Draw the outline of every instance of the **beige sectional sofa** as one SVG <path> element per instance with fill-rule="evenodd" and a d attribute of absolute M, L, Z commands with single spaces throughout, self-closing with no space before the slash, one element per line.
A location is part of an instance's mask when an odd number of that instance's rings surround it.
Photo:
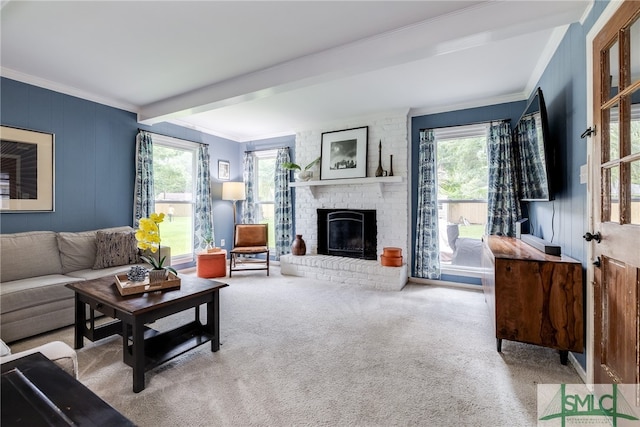
<path fill-rule="evenodd" d="M 0 336 L 6 343 L 74 324 L 74 293 L 64 284 L 126 272 L 133 264 L 148 265 L 140 262 L 132 227 L 126 226 L 81 232 L 65 232 L 37 231 L 0 235 Z M 170 248 L 162 246 L 161 253 L 170 260 Z"/>

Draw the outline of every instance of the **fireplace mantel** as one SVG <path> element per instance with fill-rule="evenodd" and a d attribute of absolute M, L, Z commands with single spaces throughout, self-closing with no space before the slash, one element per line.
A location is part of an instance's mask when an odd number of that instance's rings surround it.
<path fill-rule="evenodd" d="M 316 191 L 317 187 L 324 186 L 355 185 L 366 185 L 375 184 L 380 196 L 382 196 L 382 190 L 384 185 L 388 183 L 399 183 L 403 182 L 403 176 L 394 176 L 388 177 L 374 177 L 360 178 L 338 179 L 326 180 L 304 181 L 298 181 L 289 183 L 289 187 L 303 187 L 308 188 L 315 199 L 316 197 Z"/>

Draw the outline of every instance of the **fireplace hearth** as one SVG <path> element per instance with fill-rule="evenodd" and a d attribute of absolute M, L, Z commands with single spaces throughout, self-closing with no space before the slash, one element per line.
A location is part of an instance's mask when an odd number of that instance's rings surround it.
<path fill-rule="evenodd" d="M 318 253 L 321 254 L 371 260 L 377 259 L 377 233 L 376 210 L 336 209 L 317 209 L 318 225 Z"/>

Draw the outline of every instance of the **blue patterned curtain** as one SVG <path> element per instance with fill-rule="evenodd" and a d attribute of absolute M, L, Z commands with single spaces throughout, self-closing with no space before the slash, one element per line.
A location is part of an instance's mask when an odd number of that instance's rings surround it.
<path fill-rule="evenodd" d="M 194 250 L 196 251 L 205 249 L 208 243 L 213 243 L 215 239 L 212 209 L 212 203 L 210 187 L 210 167 L 209 146 L 202 144 L 198 147 L 196 173 L 197 173 L 196 182 L 195 208 L 194 219 Z"/>
<path fill-rule="evenodd" d="M 139 220 L 141 218 L 149 217 L 155 210 L 154 182 L 153 171 L 153 147 L 151 134 L 141 131 L 137 134 L 136 141 L 136 170 L 134 188 L 134 200 L 133 227 L 137 229 Z"/>
<path fill-rule="evenodd" d="M 510 236 L 515 235 L 515 224 L 520 216 L 520 207 L 517 195 L 516 184 L 515 159 L 512 142 L 510 124 L 506 121 L 496 123 L 492 122 L 488 130 L 487 140 L 488 158 L 488 217 L 486 229 L 486 233 L 490 235 L 494 234 Z"/>
<path fill-rule="evenodd" d="M 245 199 L 242 203 L 242 214 L 241 221 L 242 223 L 251 224 L 255 223 L 256 214 L 255 213 L 254 179 L 255 159 L 255 154 L 252 152 L 245 152 L 244 155 L 243 168 L 244 166 L 243 174 L 243 178 L 245 185 Z"/>
<path fill-rule="evenodd" d="M 290 248 L 292 241 L 292 208 L 290 186 L 289 188 L 290 175 L 289 170 L 283 168 L 282 164 L 286 162 L 290 162 L 289 149 L 287 147 L 278 149 L 275 167 L 275 259 L 279 260 L 281 255 L 290 253 Z"/>
<path fill-rule="evenodd" d="M 515 132 L 515 141 L 520 152 L 519 158 L 521 175 L 519 184 L 525 198 L 544 198 L 548 197 L 547 190 L 547 178 L 545 166 L 545 156 L 541 125 L 539 113 L 528 117 L 524 117 L 520 120 Z"/>
<path fill-rule="evenodd" d="M 440 260 L 438 234 L 437 174 L 436 165 L 436 143 L 433 130 L 425 130 L 420 132 L 419 160 L 417 213 L 416 232 L 415 273 L 417 277 L 432 279 L 440 279 Z"/>

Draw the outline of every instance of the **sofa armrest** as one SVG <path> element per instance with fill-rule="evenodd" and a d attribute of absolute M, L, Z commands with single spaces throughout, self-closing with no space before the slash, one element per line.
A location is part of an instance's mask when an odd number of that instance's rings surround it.
<path fill-rule="evenodd" d="M 0 363 L 5 363 L 32 354 L 39 352 L 52 361 L 76 379 L 78 379 L 78 371 L 77 354 L 72 348 L 63 342 L 59 341 L 54 341 L 31 349 L 1 357 L 0 358 Z"/>

